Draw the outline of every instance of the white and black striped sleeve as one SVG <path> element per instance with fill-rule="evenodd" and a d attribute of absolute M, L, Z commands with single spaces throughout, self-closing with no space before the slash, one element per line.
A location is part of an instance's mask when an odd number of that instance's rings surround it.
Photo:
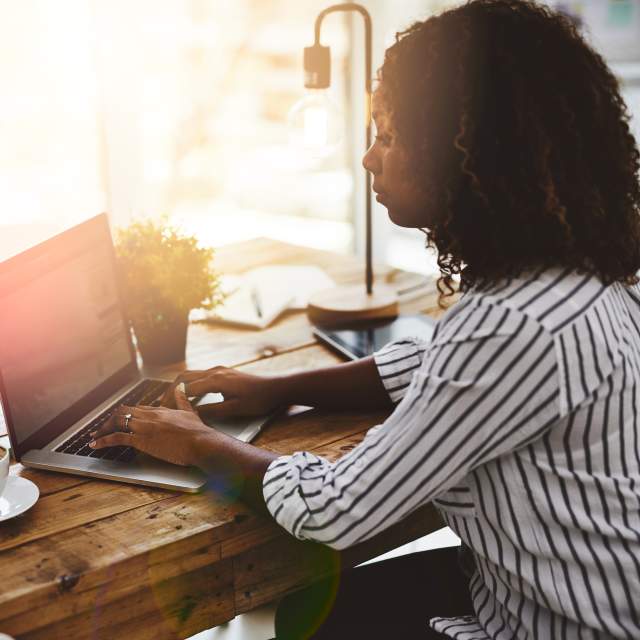
<path fill-rule="evenodd" d="M 420 368 L 428 343 L 415 338 L 406 338 L 386 345 L 373 355 L 379 374 L 392 402 L 397 403 L 403 398 L 410 384 L 414 372 Z"/>
<path fill-rule="evenodd" d="M 338 549 L 346 548 L 372 536 L 400 520 L 418 507 L 455 485 L 474 468 L 543 434 L 558 418 L 558 381 L 553 339 L 536 321 L 517 311 L 498 306 L 466 305 L 463 319 L 457 314 L 454 331 L 441 326 L 436 339 L 427 349 L 421 368 L 415 371 L 402 401 L 383 425 L 370 431 L 360 445 L 334 463 L 308 453 L 297 453 L 274 460 L 265 474 L 263 489 L 267 505 L 275 519 L 292 534 L 302 539 L 311 539 Z"/>

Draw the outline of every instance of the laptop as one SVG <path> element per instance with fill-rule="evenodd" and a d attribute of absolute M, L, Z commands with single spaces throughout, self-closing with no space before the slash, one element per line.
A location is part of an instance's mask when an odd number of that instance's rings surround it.
<path fill-rule="evenodd" d="M 11 444 L 16 460 L 30 467 L 196 493 L 207 480 L 200 470 L 170 464 L 126 447 L 111 447 L 95 450 L 89 448 L 90 432 L 106 421 L 118 405 L 151 404 L 167 389 L 169 382 L 143 378 L 139 370 L 130 331 L 118 291 L 114 250 L 106 214 L 101 214 L 7 260 L 0 265 L 0 397 Z M 213 426 L 245 441 L 252 440 L 267 420 L 266 416 L 216 422 Z M 207 403 L 221 398 L 204 398 Z"/>

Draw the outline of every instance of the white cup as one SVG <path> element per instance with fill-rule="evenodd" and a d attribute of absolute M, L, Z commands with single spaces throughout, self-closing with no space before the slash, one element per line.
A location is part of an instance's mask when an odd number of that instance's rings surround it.
<path fill-rule="evenodd" d="M 5 487 L 9 471 L 9 467 L 10 457 L 8 449 L 0 447 L 0 497 L 1 497 Z"/>

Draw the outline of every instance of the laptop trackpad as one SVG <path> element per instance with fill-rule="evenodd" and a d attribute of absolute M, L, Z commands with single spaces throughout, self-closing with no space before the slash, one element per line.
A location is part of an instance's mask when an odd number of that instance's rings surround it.
<path fill-rule="evenodd" d="M 250 442 L 259 433 L 261 429 L 271 416 L 270 415 L 254 417 L 215 418 L 203 415 L 202 418 L 206 424 L 222 432 L 245 442 Z M 221 393 L 208 393 L 196 400 L 193 404 L 197 407 L 208 404 L 216 404 L 222 402 L 224 399 Z"/>

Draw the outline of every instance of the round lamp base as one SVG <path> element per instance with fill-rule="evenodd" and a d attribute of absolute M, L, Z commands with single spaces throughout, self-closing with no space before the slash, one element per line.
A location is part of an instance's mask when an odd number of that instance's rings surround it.
<path fill-rule="evenodd" d="M 307 310 L 310 321 L 319 326 L 329 326 L 374 319 L 393 318 L 398 315 L 398 298 L 395 290 L 382 285 L 376 285 L 372 294 L 367 294 L 365 287 L 361 285 L 350 285 L 337 287 L 319 292 L 310 297 Z"/>

